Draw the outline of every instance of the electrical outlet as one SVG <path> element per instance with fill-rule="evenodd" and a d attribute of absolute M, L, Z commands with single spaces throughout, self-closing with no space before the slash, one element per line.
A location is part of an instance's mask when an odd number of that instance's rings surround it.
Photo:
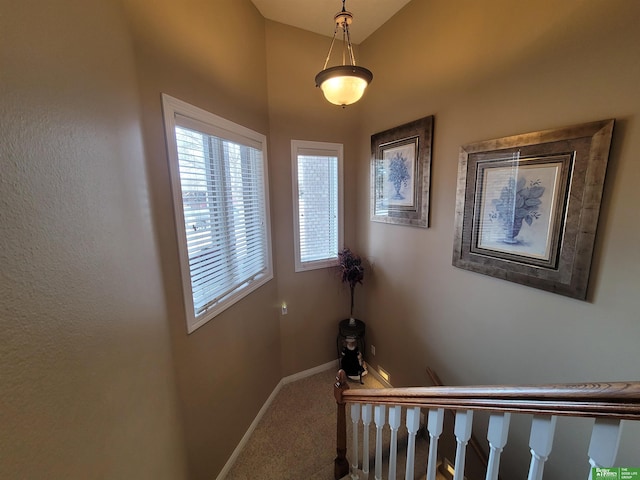
<path fill-rule="evenodd" d="M 281 307 L 281 311 L 282 315 L 287 315 L 288 311 L 288 308 L 286 303 L 283 303 Z"/>
<path fill-rule="evenodd" d="M 371 353 L 374 357 L 376 354 L 376 349 L 374 345 L 371 345 L 370 350 L 371 348 Z"/>

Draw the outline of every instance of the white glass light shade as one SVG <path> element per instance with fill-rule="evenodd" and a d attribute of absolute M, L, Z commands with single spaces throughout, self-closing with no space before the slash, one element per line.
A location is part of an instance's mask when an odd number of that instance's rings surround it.
<path fill-rule="evenodd" d="M 369 70 L 363 67 L 348 65 L 343 65 L 326 69 L 317 74 L 316 79 L 316 85 L 320 87 L 326 99 L 331 103 L 337 105 L 344 106 L 352 104 L 356 102 L 362 97 L 367 86 L 372 81 L 373 75 Z"/>

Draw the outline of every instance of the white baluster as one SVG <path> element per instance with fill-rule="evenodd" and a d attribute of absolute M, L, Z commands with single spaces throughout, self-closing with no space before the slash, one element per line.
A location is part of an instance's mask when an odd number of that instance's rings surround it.
<path fill-rule="evenodd" d="M 393 406 L 389 408 L 389 425 L 391 430 L 389 464 L 389 479 L 396 479 L 397 452 L 397 435 L 401 420 L 401 406 Z"/>
<path fill-rule="evenodd" d="M 405 480 L 409 480 L 414 478 L 415 452 L 415 445 L 416 435 L 419 428 L 420 416 L 420 407 L 415 407 L 406 410 L 406 425 L 408 432 L 406 464 Z"/>
<path fill-rule="evenodd" d="M 357 478 L 358 460 L 358 425 L 360 418 L 360 404 L 356 403 L 351 405 L 351 417 L 353 432 L 352 436 L 353 438 L 353 443 L 351 467 L 351 474 L 352 478 Z"/>
<path fill-rule="evenodd" d="M 592 467 L 612 467 L 615 461 L 619 445 L 622 428 L 622 421 L 618 419 L 613 419 L 599 418 L 595 420 L 588 452 L 590 467 L 589 480 L 591 480 Z"/>
<path fill-rule="evenodd" d="M 376 426 L 376 439 L 375 462 L 375 480 L 382 480 L 382 432 L 385 422 L 386 407 L 383 405 L 376 405 L 374 408 L 374 419 Z"/>
<path fill-rule="evenodd" d="M 362 405 L 363 436 L 363 455 L 362 470 L 364 474 L 368 474 L 369 472 L 370 454 L 369 450 L 370 426 L 372 419 L 372 411 L 373 409 L 371 404 Z"/>
<path fill-rule="evenodd" d="M 438 409 L 433 409 L 428 411 L 428 429 L 430 437 L 429 454 L 427 469 L 427 480 L 436 480 L 437 454 L 439 438 L 443 431 L 444 409 L 440 408 Z"/>
<path fill-rule="evenodd" d="M 528 480 L 542 480 L 544 465 L 551 451 L 552 447 L 556 424 L 557 417 L 553 416 L 544 416 L 536 415 L 533 417 L 529 444 L 531 451 L 532 457 L 529 471 Z"/>
<path fill-rule="evenodd" d="M 455 469 L 454 480 L 463 480 L 466 456 L 466 447 L 471 435 L 473 415 L 473 410 L 468 410 L 466 411 L 457 411 L 456 414 L 454 430 L 457 443 L 456 456 L 454 468 Z"/>
<path fill-rule="evenodd" d="M 490 451 L 487 469 L 486 480 L 497 480 L 499 469 L 501 453 L 507 441 L 511 413 L 496 413 L 490 415 L 487 437 L 490 447 Z"/>

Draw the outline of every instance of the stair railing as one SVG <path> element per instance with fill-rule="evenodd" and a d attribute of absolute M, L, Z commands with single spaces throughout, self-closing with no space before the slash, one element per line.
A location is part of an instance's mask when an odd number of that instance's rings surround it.
<path fill-rule="evenodd" d="M 472 433 L 469 440 L 469 445 L 484 468 L 488 470 L 488 456 L 482 447 L 476 436 Z M 428 367 L 427 366 L 426 372 L 434 386 L 444 386 L 444 385 L 440 378 L 434 370 Z M 455 416 L 455 410 L 447 409 L 445 413 Z M 499 476 L 497 480 L 500 480 Z"/>
<path fill-rule="evenodd" d="M 405 411 L 407 438 L 405 479 L 415 479 L 415 441 L 422 409 L 427 410 L 427 429 L 430 437 L 428 462 L 426 468 L 427 480 L 436 480 L 437 446 L 443 427 L 444 409 L 450 409 L 456 412 L 454 431 L 457 443 L 453 480 L 464 479 L 466 447 L 470 437 L 474 410 L 489 412 L 488 440 L 490 449 L 486 475 L 486 480 L 497 480 L 500 463 L 500 455 L 507 441 L 511 414 L 533 414 L 529 444 L 531 455 L 528 480 L 541 480 L 545 463 L 551 451 L 558 416 L 586 417 L 595 419 L 587 454 L 590 467 L 610 467 L 614 464 L 620 439 L 622 420 L 640 420 L 640 382 L 625 382 L 523 386 L 505 385 L 457 387 L 425 387 L 370 389 L 349 389 L 344 371 L 339 370 L 334 387 L 334 393 L 338 408 L 337 437 L 337 456 L 335 460 L 335 478 L 339 479 L 351 473 L 352 478 L 358 477 L 358 424 L 363 425 L 362 471 L 367 477 L 369 472 L 369 425 L 373 419 L 376 428 L 375 479 L 382 480 L 381 430 L 388 423 L 391 430 L 391 443 L 388 457 L 389 479 L 397 478 L 395 434 L 398 430 L 402 407 Z M 351 466 L 347 458 L 346 404 L 350 405 L 354 434 Z"/>

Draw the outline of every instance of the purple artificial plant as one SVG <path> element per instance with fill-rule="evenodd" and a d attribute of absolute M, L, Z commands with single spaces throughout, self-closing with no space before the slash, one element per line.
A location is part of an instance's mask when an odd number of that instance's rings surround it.
<path fill-rule="evenodd" d="M 339 265 L 339 271 L 342 283 L 348 283 L 350 288 L 350 323 L 356 323 L 353 317 L 354 299 L 354 291 L 357 284 L 362 284 L 364 273 L 364 269 L 361 257 L 355 254 L 348 248 L 344 248 L 338 253 Z"/>

